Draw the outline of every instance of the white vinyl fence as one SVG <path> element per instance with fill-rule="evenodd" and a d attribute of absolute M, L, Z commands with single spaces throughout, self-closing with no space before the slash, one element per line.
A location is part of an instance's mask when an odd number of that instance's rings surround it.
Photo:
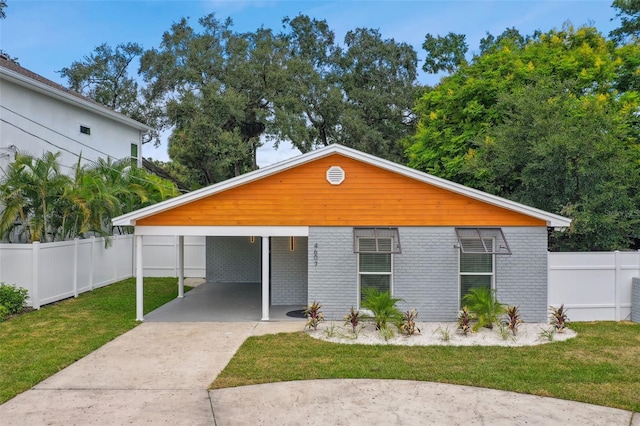
<path fill-rule="evenodd" d="M 55 302 L 133 276 L 133 267 L 134 239 L 132 235 L 112 236 L 112 245 L 107 249 L 103 238 L 78 239 L 64 242 L 23 244 L 0 244 L 0 282 L 16 285 L 27 289 L 29 293 L 29 305 L 38 308 L 42 305 Z"/>
<path fill-rule="evenodd" d="M 548 260 L 548 304 L 556 307 L 563 303 L 569 310 L 568 316 L 573 321 L 612 320 L 621 320 L 630 319 L 631 312 L 632 278 L 640 276 L 640 252 L 599 252 L 557 253 L 549 253 Z"/>
<path fill-rule="evenodd" d="M 153 277 L 178 277 L 178 255 L 179 237 L 175 236 L 143 236 L 143 272 L 144 276 Z M 205 267 L 206 263 L 205 256 L 205 243 L 206 237 L 202 236 L 184 236 L 184 271 L 185 277 L 199 277 L 204 278 L 206 275 Z"/>

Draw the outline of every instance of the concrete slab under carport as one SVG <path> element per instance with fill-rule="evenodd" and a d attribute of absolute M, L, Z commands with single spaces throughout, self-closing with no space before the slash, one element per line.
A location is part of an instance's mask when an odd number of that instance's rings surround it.
<path fill-rule="evenodd" d="M 184 285 L 199 284 L 182 298 L 176 298 L 144 316 L 144 322 L 227 322 L 260 321 L 262 316 L 261 293 L 261 283 L 224 283 L 202 282 L 186 279 Z M 303 309 L 303 305 L 271 305 L 270 310 L 270 321 L 304 321 L 304 318 L 287 317 L 287 312 Z"/>

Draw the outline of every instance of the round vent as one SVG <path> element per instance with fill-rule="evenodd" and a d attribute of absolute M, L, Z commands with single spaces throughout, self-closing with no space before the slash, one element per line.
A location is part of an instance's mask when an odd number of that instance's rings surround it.
<path fill-rule="evenodd" d="M 332 166 L 327 170 L 326 174 L 326 178 L 329 183 L 333 185 L 338 185 L 342 183 L 345 179 L 345 172 L 341 167 L 337 166 Z"/>

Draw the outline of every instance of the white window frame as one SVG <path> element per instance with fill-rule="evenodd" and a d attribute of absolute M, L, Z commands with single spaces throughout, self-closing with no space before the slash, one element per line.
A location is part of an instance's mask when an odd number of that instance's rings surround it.
<path fill-rule="evenodd" d="M 394 282 L 393 278 L 394 270 L 394 254 L 387 252 L 366 252 L 362 253 L 358 252 L 357 257 L 357 309 L 370 316 L 372 312 L 362 309 L 361 304 L 362 294 L 361 277 L 364 275 L 389 275 L 389 292 L 393 297 L 394 291 Z M 390 256 L 390 268 L 389 272 L 364 272 L 360 271 L 360 256 L 363 254 L 369 254 L 386 255 Z M 373 239 L 370 237 L 358 237 L 357 242 L 358 248 L 360 238 Z M 393 238 L 389 237 L 387 238 L 378 238 L 381 239 L 390 239 L 393 245 Z"/>
<path fill-rule="evenodd" d="M 462 276 L 491 276 L 490 290 L 495 290 L 496 286 L 496 253 L 463 253 L 462 250 L 458 250 L 458 305 L 459 309 L 462 309 Z M 491 264 L 492 272 L 461 272 L 461 261 L 463 255 L 471 256 L 474 255 L 491 256 Z M 485 240 L 491 238 L 491 248 L 495 247 L 496 242 L 494 237 L 485 238 Z M 467 239 L 474 239 L 472 238 L 464 238 Z"/>

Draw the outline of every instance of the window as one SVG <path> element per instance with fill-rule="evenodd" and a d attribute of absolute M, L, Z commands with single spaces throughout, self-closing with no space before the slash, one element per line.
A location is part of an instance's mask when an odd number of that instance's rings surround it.
<path fill-rule="evenodd" d="M 86 126 L 80 125 L 80 133 L 83 134 L 87 135 L 91 135 L 91 131 L 90 127 Z"/>
<path fill-rule="evenodd" d="M 361 303 L 366 289 L 375 288 L 382 292 L 388 291 L 392 293 L 392 238 L 373 238 L 357 237 L 358 261 L 358 279 L 360 299 L 358 303 Z M 376 252 L 376 247 L 380 250 Z"/>
<path fill-rule="evenodd" d="M 138 145 L 133 143 L 132 143 L 130 147 L 131 157 L 133 159 L 137 159 L 138 157 Z"/>
<path fill-rule="evenodd" d="M 460 299 L 460 306 L 463 306 L 462 299 L 472 288 L 477 288 L 484 287 L 489 289 L 494 288 L 494 251 L 495 239 L 491 238 L 478 239 L 464 238 L 461 241 L 461 247 L 468 247 L 468 252 L 459 251 Z"/>
<path fill-rule="evenodd" d="M 388 253 L 401 254 L 401 248 L 398 228 L 354 228 L 353 237 L 354 253 Z M 363 244 L 359 244 L 359 239 L 365 239 L 369 241 Z"/>

